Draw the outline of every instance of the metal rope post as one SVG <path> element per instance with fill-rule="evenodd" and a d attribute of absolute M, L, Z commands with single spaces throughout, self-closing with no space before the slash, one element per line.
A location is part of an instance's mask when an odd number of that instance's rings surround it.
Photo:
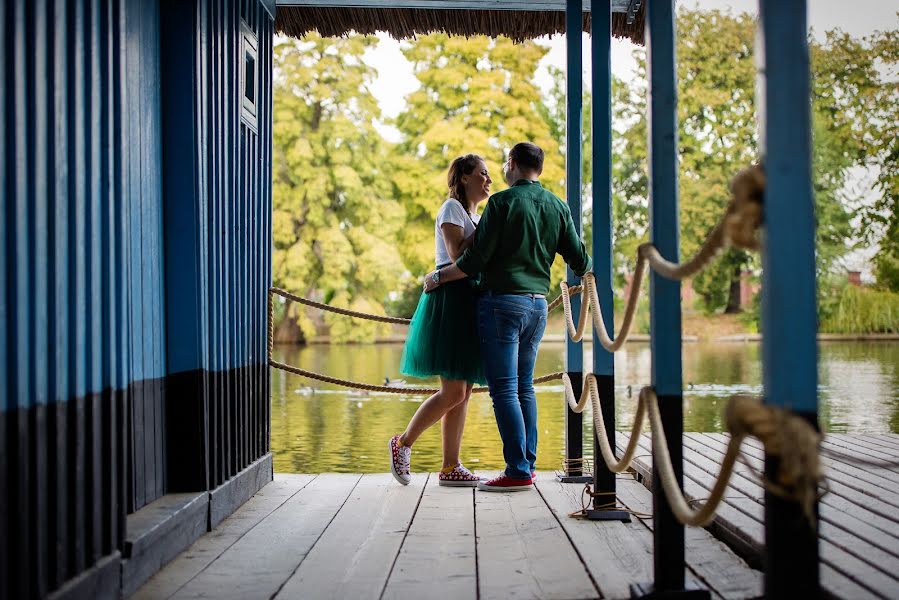
<path fill-rule="evenodd" d="M 567 0 L 566 9 L 567 85 L 567 100 L 566 196 L 577 233 L 581 234 L 582 104 L 582 32 L 583 0 Z M 591 479 L 583 474 L 581 460 L 583 456 L 583 419 L 581 414 L 573 412 L 566 403 L 565 409 L 566 437 L 565 471 L 560 475 L 560 481 L 583 483 Z M 566 342 L 566 360 L 565 371 L 569 374 L 575 394 L 580 395 L 583 383 L 583 345 L 568 338 Z M 568 285 L 578 284 L 578 278 L 569 267 L 566 271 Z M 573 315 L 579 312 L 582 298 L 578 296 L 571 299 Z"/>
<path fill-rule="evenodd" d="M 674 0 L 654 0 L 646 5 L 647 72 L 649 81 L 648 108 L 651 242 L 668 261 L 679 261 L 677 136 L 678 132 L 677 107 L 675 19 Z M 667 437 L 667 445 L 677 486 L 683 488 L 683 414 L 681 344 L 681 306 L 679 281 L 666 280 L 654 271 L 650 276 L 650 303 L 652 382 L 657 395 L 661 421 Z M 699 588 L 695 582 L 687 582 L 685 576 L 684 527 L 675 517 L 664 493 L 659 468 L 653 468 L 654 582 L 631 585 L 632 597 L 669 597 L 710 598 L 709 592 Z"/>
<path fill-rule="evenodd" d="M 592 167 L 593 195 L 592 208 L 593 230 L 592 249 L 595 279 L 600 306 L 593 306 L 592 310 L 600 310 L 609 337 L 614 335 L 612 280 L 612 235 L 611 138 L 612 134 L 611 105 L 611 0 L 593 0 L 591 11 L 592 27 L 591 47 L 592 55 L 592 140 L 593 154 Z M 611 520 L 630 521 L 630 515 L 627 511 L 602 508 L 616 502 L 616 476 L 601 458 L 599 436 L 604 435 L 610 440 L 614 451 L 615 429 L 614 355 L 601 346 L 598 330 L 593 327 L 593 369 L 599 394 L 600 408 L 605 431 L 594 431 L 593 441 L 594 453 L 593 483 L 594 491 L 603 495 L 593 496 L 592 510 L 588 510 L 585 516 L 592 520 Z"/>
<path fill-rule="evenodd" d="M 757 50 L 762 56 L 763 71 L 760 75 L 763 149 L 768 180 L 764 207 L 766 230 L 763 251 L 762 322 L 764 331 L 762 350 L 765 397 L 767 404 L 791 410 L 817 427 L 817 375 L 814 202 L 811 184 L 809 58 L 807 43 L 806 0 L 778 1 L 762 0 L 759 5 L 762 42 Z M 814 525 L 803 516 L 799 503 L 765 491 L 766 572 L 765 595 L 773 598 L 816 597 L 820 594 L 818 538 Z M 780 460 L 766 451 L 765 476 L 774 479 Z"/>

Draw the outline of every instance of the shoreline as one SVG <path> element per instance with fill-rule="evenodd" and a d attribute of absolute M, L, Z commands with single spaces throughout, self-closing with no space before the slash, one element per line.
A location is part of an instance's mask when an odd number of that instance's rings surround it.
<path fill-rule="evenodd" d="M 899 333 L 875 334 L 832 334 L 822 333 L 817 335 L 817 340 L 821 342 L 874 341 L 899 341 Z M 745 333 L 743 334 L 735 334 L 702 339 L 694 335 L 682 335 L 683 343 L 722 343 L 745 342 L 760 342 L 763 334 L 753 333 Z M 377 338 L 371 343 L 378 344 L 401 344 L 405 342 L 405 336 L 397 335 L 391 335 Z M 566 341 L 565 334 L 545 334 L 542 342 L 557 343 L 562 343 Z M 318 336 L 309 341 L 307 345 L 324 345 L 331 344 L 330 336 Z M 631 334 L 629 341 L 640 343 L 647 343 L 651 340 L 649 334 Z M 592 345 L 592 336 L 585 335 L 583 342 L 586 345 Z M 359 342 L 347 342 L 358 346 Z M 282 344 L 286 345 L 303 345 L 301 344 Z"/>

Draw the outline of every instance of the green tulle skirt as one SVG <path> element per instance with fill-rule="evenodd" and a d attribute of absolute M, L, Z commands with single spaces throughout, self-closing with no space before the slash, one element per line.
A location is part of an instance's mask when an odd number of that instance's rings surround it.
<path fill-rule="evenodd" d="M 401 362 L 401 373 L 408 376 L 421 377 L 439 376 L 445 379 L 466 381 L 478 384 L 486 383 L 481 357 L 477 323 L 477 285 L 469 279 L 462 279 L 439 286 L 432 292 L 422 294 L 409 328 Z"/>

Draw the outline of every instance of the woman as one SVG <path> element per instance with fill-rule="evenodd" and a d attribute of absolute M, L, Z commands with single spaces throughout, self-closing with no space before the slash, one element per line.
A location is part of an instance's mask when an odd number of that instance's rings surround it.
<path fill-rule="evenodd" d="M 479 350 L 476 314 L 476 282 L 463 279 L 439 287 L 433 292 L 422 294 L 410 326 L 401 364 L 401 372 L 406 375 L 421 377 L 440 376 L 440 390 L 422 403 L 402 434 L 392 437 L 389 443 L 392 474 L 401 484 L 406 485 L 411 481 L 410 469 L 411 448 L 420 435 L 438 420 L 442 420 L 443 467 L 439 475 L 439 485 L 449 486 L 476 487 L 480 479 L 461 464 L 459 455 L 468 403 L 474 383 L 485 383 Z M 441 206 L 435 224 L 436 267 L 453 263 L 471 243 L 478 220 L 477 206 L 489 196 L 492 181 L 483 158 L 473 153 L 454 159 L 448 174 L 449 199 Z"/>

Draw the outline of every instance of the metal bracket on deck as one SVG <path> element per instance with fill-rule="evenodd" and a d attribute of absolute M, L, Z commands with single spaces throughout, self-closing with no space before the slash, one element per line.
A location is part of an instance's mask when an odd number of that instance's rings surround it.
<path fill-rule="evenodd" d="M 612 521 L 631 522 L 631 515 L 628 511 L 613 509 L 589 509 L 583 514 L 588 520 L 603 521 Z"/>
<path fill-rule="evenodd" d="M 556 471 L 556 476 L 557 480 L 561 483 L 591 483 L 593 480 L 593 474 L 571 475 Z"/>

